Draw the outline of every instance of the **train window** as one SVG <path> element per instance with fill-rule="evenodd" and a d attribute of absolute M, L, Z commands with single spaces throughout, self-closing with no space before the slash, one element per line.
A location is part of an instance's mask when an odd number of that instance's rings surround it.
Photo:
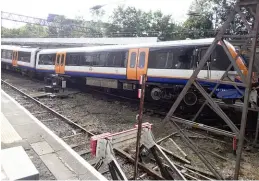
<path fill-rule="evenodd" d="M 109 67 L 124 67 L 124 62 L 125 62 L 122 56 L 122 53 L 124 52 L 113 52 L 109 53 L 107 57 L 107 61 L 106 66 Z"/>
<path fill-rule="evenodd" d="M 128 56 L 128 52 L 124 52 L 123 55 L 124 64 L 123 67 L 126 67 L 127 65 Z"/>
<path fill-rule="evenodd" d="M 112 67 L 113 66 L 114 58 L 115 58 L 112 53 L 110 53 L 107 55 L 107 59 L 106 66 L 108 67 Z"/>
<path fill-rule="evenodd" d="M 78 64 L 80 66 L 92 66 L 92 56 L 90 55 L 84 54 L 86 53 L 82 53 L 81 55 L 80 53 L 80 60 Z"/>
<path fill-rule="evenodd" d="M 105 66 L 106 60 L 106 53 L 103 53 L 99 54 L 99 66 Z"/>
<path fill-rule="evenodd" d="M 38 64 L 41 65 L 54 65 L 55 63 L 56 54 L 42 54 L 39 56 L 39 60 Z"/>
<path fill-rule="evenodd" d="M 60 63 L 63 67 L 64 63 L 64 57 L 65 59 L 64 54 L 62 54 L 61 57 Z"/>
<path fill-rule="evenodd" d="M 168 52 L 167 55 L 167 59 L 165 67 L 166 69 L 170 69 L 173 68 L 173 63 L 174 59 L 173 55 L 175 55 L 171 52 Z"/>
<path fill-rule="evenodd" d="M 60 63 L 60 54 L 57 54 L 56 57 L 55 65 L 59 65 Z"/>
<path fill-rule="evenodd" d="M 130 68 L 134 68 L 136 63 L 136 53 L 134 52 L 131 53 L 130 64 Z"/>
<path fill-rule="evenodd" d="M 12 59 L 12 50 L 1 50 L 1 58 L 10 59 Z"/>
<path fill-rule="evenodd" d="M 212 58 L 212 60 L 210 64 L 211 70 L 226 70 L 231 63 L 227 55 L 222 46 L 218 45 L 217 45 L 215 50 L 214 51 Z M 234 70 L 233 68 L 230 70 Z"/>
<path fill-rule="evenodd" d="M 6 54 L 5 56 L 6 53 L 6 50 L 1 50 L 1 58 L 5 58 Z"/>
<path fill-rule="evenodd" d="M 138 67 L 142 69 L 143 68 L 145 67 L 145 52 L 141 52 L 139 56 L 139 62 Z"/>
<path fill-rule="evenodd" d="M 66 61 L 65 64 L 69 66 L 77 66 L 80 59 L 80 55 L 76 54 L 72 54 L 68 53 L 66 57 Z"/>
<path fill-rule="evenodd" d="M 31 54 L 30 52 L 23 52 L 19 51 L 18 54 L 18 61 L 26 62 L 30 62 Z"/>
<path fill-rule="evenodd" d="M 100 54 L 93 55 L 92 59 L 93 57 L 93 66 L 97 66 L 101 67 L 105 66 L 106 58 L 106 54 L 104 53 L 98 53 Z"/>
<path fill-rule="evenodd" d="M 122 58 L 122 52 L 116 52 L 115 55 L 114 62 L 114 66 L 117 67 L 123 67 L 124 66 L 123 63 L 124 65 L 124 60 Z"/>
<path fill-rule="evenodd" d="M 92 62 L 93 66 L 98 66 L 99 62 L 99 54 L 95 54 L 97 55 L 93 55 L 92 58 Z"/>
<path fill-rule="evenodd" d="M 169 51 L 168 52 L 162 51 L 151 51 L 149 56 L 148 67 L 150 68 L 163 69 L 167 69 L 172 68 L 174 59 L 173 57 L 173 53 Z"/>
<path fill-rule="evenodd" d="M 192 66 L 192 60 L 193 48 L 184 47 L 182 48 L 177 48 L 173 50 L 173 56 L 172 65 L 172 69 L 190 69 Z"/>
<path fill-rule="evenodd" d="M 13 51 L 9 50 L 7 50 L 6 53 L 6 58 L 8 59 L 12 59 Z"/>

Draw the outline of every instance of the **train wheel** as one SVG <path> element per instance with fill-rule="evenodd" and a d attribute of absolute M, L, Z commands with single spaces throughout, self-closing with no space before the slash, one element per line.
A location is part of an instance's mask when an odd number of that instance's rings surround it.
<path fill-rule="evenodd" d="M 191 106 L 195 105 L 196 104 L 198 99 L 197 98 L 196 94 L 192 92 L 187 92 L 185 96 L 184 97 L 184 101 L 186 105 Z"/>
<path fill-rule="evenodd" d="M 162 90 L 160 88 L 156 87 L 152 89 L 150 93 L 150 95 L 152 99 L 152 100 L 159 101 L 162 97 Z"/>

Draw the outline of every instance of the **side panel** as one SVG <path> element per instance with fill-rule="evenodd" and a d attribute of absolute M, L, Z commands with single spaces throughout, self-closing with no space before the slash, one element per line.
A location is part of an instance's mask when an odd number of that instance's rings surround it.
<path fill-rule="evenodd" d="M 149 52 L 149 48 L 141 48 L 140 47 L 138 56 L 137 69 L 137 80 L 139 80 L 141 75 L 146 74 L 147 74 L 148 58 Z"/>
<path fill-rule="evenodd" d="M 137 67 L 138 53 L 138 49 L 130 49 L 129 52 L 128 60 L 127 69 L 127 79 L 130 80 L 137 80 Z"/>

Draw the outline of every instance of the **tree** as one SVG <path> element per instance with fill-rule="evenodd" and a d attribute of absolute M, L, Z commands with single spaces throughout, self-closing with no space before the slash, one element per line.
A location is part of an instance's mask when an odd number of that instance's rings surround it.
<path fill-rule="evenodd" d="M 183 28 L 189 30 L 187 33 L 185 33 L 186 38 L 190 38 L 194 39 L 213 36 L 214 32 L 210 32 L 213 28 L 213 15 L 212 8 L 211 8 L 213 4 L 211 1 L 212 0 L 197 0 L 193 2 L 189 10 L 189 16 L 187 20 L 183 23 Z"/>
<path fill-rule="evenodd" d="M 153 36 L 157 36 L 164 40 L 168 40 L 173 39 L 175 38 L 172 33 L 176 27 L 176 25 L 173 21 L 171 15 L 164 15 L 161 11 L 157 11 L 153 12 L 152 11 L 146 12 L 140 10 L 135 8 L 136 7 L 130 7 L 124 8 L 123 6 L 119 6 L 118 8 L 114 10 L 113 14 L 111 17 L 110 25 L 107 29 L 108 34 L 109 33 L 114 32 L 112 36 L 129 36 L 138 37 Z"/>
<path fill-rule="evenodd" d="M 48 35 L 47 29 L 48 28 L 37 25 L 35 25 L 27 24 L 19 28 L 13 28 L 9 29 L 9 28 L 2 27 L 1 37 L 4 38 L 37 38 L 35 37 L 40 38 L 47 37 Z"/>
<path fill-rule="evenodd" d="M 188 19 L 185 21 L 184 26 L 185 28 L 193 30 L 199 30 L 195 33 L 191 33 L 191 38 L 206 37 L 214 36 L 216 34 L 214 33 L 213 33 L 212 29 L 218 29 L 226 20 L 228 16 L 233 9 L 236 2 L 236 0 L 195 0 L 189 10 L 194 15 L 190 15 Z M 228 31 L 230 34 L 230 32 L 236 34 L 246 34 L 247 32 L 246 28 L 239 15 L 236 15 L 234 21 L 232 21 L 230 27 Z M 247 20 L 251 25 L 254 19 L 254 18 L 250 12 L 246 9 L 242 8 L 241 11 L 245 16 Z"/>

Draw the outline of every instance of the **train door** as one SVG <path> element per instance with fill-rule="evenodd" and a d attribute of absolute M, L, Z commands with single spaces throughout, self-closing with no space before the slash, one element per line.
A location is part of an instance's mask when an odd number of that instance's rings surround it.
<path fill-rule="evenodd" d="M 17 65 L 18 57 L 18 51 L 14 50 L 12 56 L 12 64 L 13 66 L 17 66 L 18 64 Z"/>
<path fill-rule="evenodd" d="M 55 73 L 58 74 L 64 74 L 65 72 L 65 65 L 66 53 L 64 52 L 59 52 L 56 54 L 55 67 Z"/>
<path fill-rule="evenodd" d="M 137 80 L 137 69 L 136 65 L 137 66 L 138 50 L 139 49 L 130 49 L 129 52 L 128 60 L 127 71 L 127 79 L 130 80 Z"/>
<path fill-rule="evenodd" d="M 203 68 L 202 67 L 202 71 L 201 78 L 210 79 L 211 77 L 211 56 L 210 56 L 207 61 Z M 201 63 L 200 62 L 201 60 L 207 51 L 208 49 L 207 47 L 205 48 L 201 48 L 200 51 L 199 62 L 198 62 L 197 61 L 197 66 L 198 68 L 198 63 Z"/>
<path fill-rule="evenodd" d="M 149 52 L 149 48 L 142 48 L 137 52 L 139 52 L 138 56 L 137 69 L 137 80 L 139 80 L 141 75 L 146 74 L 147 74 L 148 57 Z"/>
<path fill-rule="evenodd" d="M 147 73 L 148 56 L 149 50 L 148 48 L 141 48 L 139 49 L 130 49 L 129 52 L 128 62 L 127 69 L 127 79 L 130 80 L 139 80 L 141 74 L 142 75 Z"/>

